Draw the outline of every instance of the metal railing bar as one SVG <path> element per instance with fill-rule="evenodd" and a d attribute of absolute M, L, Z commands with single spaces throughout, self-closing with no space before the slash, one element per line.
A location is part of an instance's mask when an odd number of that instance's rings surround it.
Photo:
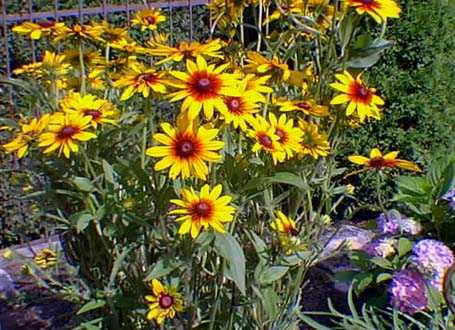
<path fill-rule="evenodd" d="M 54 18 L 55 16 L 55 11 L 35 12 L 31 15 L 22 13 L 18 14 L 6 14 L 5 9 L 4 12 L 0 20 L 0 24 L 4 25 L 8 22 L 15 22 L 29 20 L 29 19 L 36 20 Z M 79 15 L 79 9 L 68 9 L 58 10 L 58 18 L 85 15 L 95 15 L 103 13 L 103 7 L 94 7 L 92 8 L 81 8 Z M 169 8 L 169 2 L 172 8 L 188 7 L 188 0 L 178 0 L 180 1 L 159 2 L 153 3 L 153 8 L 157 8 L 162 9 Z M 105 11 L 109 14 L 113 13 L 126 12 L 127 10 L 124 5 L 107 5 Z M 128 4 L 128 11 L 135 11 L 147 8 L 144 4 Z M 207 4 L 209 0 L 191 0 L 191 6 L 199 6 Z"/>

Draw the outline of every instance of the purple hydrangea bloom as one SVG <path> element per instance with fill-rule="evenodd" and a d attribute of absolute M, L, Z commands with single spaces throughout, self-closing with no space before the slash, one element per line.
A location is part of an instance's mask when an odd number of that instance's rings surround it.
<path fill-rule="evenodd" d="M 417 271 L 413 269 L 405 269 L 395 273 L 393 277 L 390 289 L 391 297 L 391 304 L 396 307 L 402 312 L 408 313 L 412 314 L 425 309 L 427 306 L 427 297 L 424 277 Z"/>
<path fill-rule="evenodd" d="M 377 223 L 380 231 L 385 234 L 390 234 L 394 235 L 400 233 L 400 231 L 410 234 L 415 235 L 419 233 L 422 229 L 421 225 L 417 222 L 411 219 L 404 217 L 397 211 L 393 210 L 394 211 L 387 212 L 387 217 L 383 212 L 379 215 Z"/>
<path fill-rule="evenodd" d="M 386 258 L 394 254 L 396 251 L 397 240 L 396 239 L 388 238 L 381 238 L 372 241 L 366 244 L 362 247 L 362 250 L 371 256 L 379 256 L 381 257 Z"/>
<path fill-rule="evenodd" d="M 446 199 L 449 203 L 450 207 L 455 211 L 455 186 L 454 186 L 446 192 L 443 196 L 441 196 L 442 199 Z"/>
<path fill-rule="evenodd" d="M 455 261 L 454 255 L 451 249 L 441 242 L 433 239 L 422 239 L 414 246 L 412 251 L 414 255 L 412 260 L 421 268 L 423 273 L 427 274 L 429 278 L 428 282 L 442 292 L 443 288 L 443 279 L 446 271 Z"/>

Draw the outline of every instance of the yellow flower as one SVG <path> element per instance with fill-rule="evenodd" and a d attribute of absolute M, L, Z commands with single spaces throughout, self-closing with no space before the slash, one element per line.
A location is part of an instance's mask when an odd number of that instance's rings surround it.
<path fill-rule="evenodd" d="M 103 20 L 101 24 L 103 28 L 103 32 L 102 37 L 108 44 L 122 40 L 127 40 L 129 39 L 128 35 L 128 31 L 127 28 L 111 26 L 106 20 Z"/>
<path fill-rule="evenodd" d="M 162 13 L 160 9 L 155 9 L 146 9 L 140 10 L 136 12 L 135 17 L 131 20 L 131 24 L 140 26 L 141 31 L 145 31 L 148 30 L 152 31 L 157 29 L 159 24 L 166 21 L 166 17 Z"/>
<path fill-rule="evenodd" d="M 258 53 L 252 51 L 248 51 L 247 55 L 247 59 L 245 61 L 249 64 L 245 65 L 245 69 L 250 72 L 262 74 L 271 75 L 273 81 L 279 82 L 288 80 L 291 74 L 287 64 L 280 63 L 278 56 L 273 56 L 272 60 L 267 59 Z"/>
<path fill-rule="evenodd" d="M 295 111 L 301 111 L 306 114 L 315 116 L 320 117 L 329 115 L 328 107 L 323 105 L 319 105 L 314 99 L 308 99 L 304 100 L 296 100 L 292 101 L 288 100 L 284 101 L 278 101 L 277 104 L 280 108 L 280 111 L 284 112 Z"/>
<path fill-rule="evenodd" d="M 54 35 L 57 33 L 60 33 L 65 30 L 65 24 L 62 22 L 42 21 L 34 23 L 35 22 L 26 21 L 19 25 L 13 27 L 11 30 L 22 35 L 27 35 L 34 40 L 38 40 L 45 36 Z"/>
<path fill-rule="evenodd" d="M 203 56 L 222 59 L 225 57 L 220 50 L 223 46 L 223 42 L 219 39 L 215 39 L 204 43 L 194 42 L 186 43 L 188 42 L 182 42 L 176 47 L 171 47 L 166 45 L 162 45 L 155 42 L 151 44 L 152 48 L 147 49 L 147 54 L 155 56 L 164 56 L 167 57 L 157 62 L 157 64 L 161 64 L 169 61 L 180 62 L 184 60 L 196 58 L 199 56 Z"/>
<path fill-rule="evenodd" d="M 221 118 L 228 124 L 232 123 L 233 127 L 236 128 L 240 127 L 242 131 L 247 131 L 247 122 L 252 120 L 252 115 L 258 112 L 260 105 L 256 102 L 262 102 L 263 96 L 255 91 L 246 91 L 247 80 L 243 80 L 239 87 L 239 96 L 230 96 L 222 97 L 227 107 L 227 110 L 220 110 Z"/>
<path fill-rule="evenodd" d="M 274 90 L 265 84 L 267 83 L 271 76 L 265 75 L 267 76 L 262 76 L 258 77 L 253 74 L 247 74 L 244 79 L 245 82 L 246 80 L 246 86 L 245 90 L 250 93 L 262 103 L 266 103 L 266 97 L 262 94 L 268 94 L 270 93 Z"/>
<path fill-rule="evenodd" d="M 110 45 L 113 49 L 118 50 L 129 55 L 134 54 L 144 54 L 148 53 L 146 48 L 139 45 L 134 41 L 129 38 L 123 38 L 118 40 L 113 41 Z"/>
<path fill-rule="evenodd" d="M 354 79 L 352 75 L 348 71 L 344 71 L 343 74 L 336 74 L 335 77 L 340 81 L 335 83 L 331 83 L 330 86 L 335 89 L 342 92 L 342 94 L 335 96 L 332 100 L 330 104 L 335 105 L 349 102 L 349 103 L 346 109 L 346 115 L 348 116 L 352 115 L 356 110 L 361 121 L 363 123 L 366 117 L 371 117 L 376 119 L 380 119 L 378 105 L 383 105 L 384 101 L 379 96 L 375 95 L 376 89 L 367 87 L 361 79 L 361 73 Z"/>
<path fill-rule="evenodd" d="M 291 119 L 288 120 L 285 114 L 281 114 L 278 119 L 273 113 L 269 113 L 269 119 L 271 126 L 275 128 L 275 134 L 279 136 L 278 142 L 280 146 L 283 151 L 282 153 L 274 153 L 273 156 L 277 157 L 276 161 L 283 162 L 286 158 L 288 159 L 292 158 L 294 154 L 302 151 L 302 147 L 301 143 L 303 138 L 303 131 L 298 127 L 294 127 L 294 121 Z"/>
<path fill-rule="evenodd" d="M 275 127 L 270 124 L 264 117 L 258 115 L 250 121 L 251 129 L 247 131 L 248 136 L 254 139 L 255 143 L 252 148 L 252 152 L 257 152 L 263 150 L 271 154 L 275 164 L 286 155 L 283 150 L 280 144 L 280 136 L 276 135 Z"/>
<path fill-rule="evenodd" d="M 143 63 L 133 63 L 130 67 L 130 71 L 126 73 L 119 79 L 113 82 L 113 86 L 117 88 L 125 88 L 120 96 L 120 100 L 123 101 L 127 100 L 135 94 L 141 94 L 146 99 L 152 92 L 162 94 L 166 93 L 166 88 L 163 83 L 164 81 L 163 77 L 165 73 L 164 71 L 157 71 L 153 68 L 147 68 Z"/>
<path fill-rule="evenodd" d="M 43 70 L 41 69 L 42 65 L 42 62 L 35 62 L 37 63 L 25 64 L 23 65 L 19 68 L 13 70 L 13 74 L 18 75 L 25 74 L 36 79 L 42 78 L 43 74 Z"/>
<path fill-rule="evenodd" d="M 319 134 L 317 125 L 311 122 L 300 120 L 299 125 L 304 132 L 302 145 L 303 149 L 301 156 L 303 156 L 307 154 L 312 156 L 314 159 L 318 159 L 320 156 L 324 157 L 328 155 L 330 150 L 330 145 L 325 134 Z"/>
<path fill-rule="evenodd" d="M 387 18 L 399 18 L 401 10 L 395 1 L 391 0 L 346 0 L 346 3 L 351 6 L 355 7 L 357 13 L 360 14 L 368 13 L 378 23 L 380 23 L 387 20 Z"/>
<path fill-rule="evenodd" d="M 208 66 L 206 61 L 202 56 L 198 56 L 195 63 L 187 59 L 186 67 L 188 72 L 170 71 L 170 73 L 181 82 L 168 82 L 172 86 L 182 90 L 171 94 L 171 103 L 183 99 L 181 107 L 181 112 L 187 111 L 189 119 L 192 120 L 197 117 L 203 108 L 206 119 L 210 120 L 213 116 L 215 108 L 221 111 L 227 111 L 227 107 L 222 97 L 231 96 L 240 96 L 236 87 L 238 84 L 237 75 L 232 74 L 222 73 L 230 64 L 226 64 L 215 67 L 214 63 Z"/>
<path fill-rule="evenodd" d="M 282 212 L 280 210 L 276 210 L 275 212 L 277 217 L 272 221 L 271 226 L 272 229 L 282 234 L 289 235 L 298 235 L 299 232 L 297 228 L 294 220 L 288 217 Z"/>
<path fill-rule="evenodd" d="M 111 118 L 116 114 L 117 110 L 113 104 L 96 96 L 91 94 L 87 94 L 83 96 L 77 92 L 70 92 L 61 102 L 61 109 L 66 113 L 76 113 L 85 116 L 91 117 L 91 125 L 96 129 L 99 123 L 101 125 L 106 124 L 115 124 L 115 120 Z"/>
<path fill-rule="evenodd" d="M 29 147 L 39 136 L 44 130 L 47 126 L 50 116 L 48 113 L 39 118 L 34 118 L 29 122 L 20 124 L 20 132 L 16 138 L 2 146 L 7 154 L 9 153 L 17 151 L 17 157 L 20 158 L 24 157 L 27 152 Z"/>
<path fill-rule="evenodd" d="M 57 35 L 54 39 L 55 42 L 65 41 L 66 42 L 74 42 L 79 43 L 83 41 L 83 40 L 87 40 L 103 42 L 102 36 L 104 28 L 100 25 L 96 25 L 84 24 L 83 25 L 76 23 L 70 28 L 65 28 L 65 30 L 58 31 Z"/>
<path fill-rule="evenodd" d="M 154 320 L 159 325 L 161 325 L 165 319 L 173 319 L 177 313 L 183 310 L 183 303 L 181 297 L 176 288 L 172 287 L 166 287 L 161 284 L 157 279 L 152 279 L 152 291 L 153 295 L 149 295 L 145 296 L 145 300 L 149 303 L 148 310 L 149 308 L 146 318 L 149 320 Z"/>
<path fill-rule="evenodd" d="M 45 269 L 55 265 L 57 261 L 57 257 L 56 252 L 51 249 L 46 248 L 42 250 L 36 255 L 34 259 L 36 263 L 40 268 Z"/>
<path fill-rule="evenodd" d="M 180 173 L 183 179 L 192 175 L 205 181 L 209 171 L 205 162 L 218 162 L 222 156 L 214 151 L 224 148 L 224 142 L 218 141 L 212 141 L 218 133 L 219 129 L 207 129 L 204 127 L 197 127 L 197 124 L 190 120 L 184 115 L 180 115 L 177 120 L 177 128 L 172 127 L 169 123 L 164 123 L 160 126 L 166 134 L 158 133 L 153 138 L 165 146 L 157 146 L 146 149 L 146 155 L 153 157 L 165 157 L 155 164 L 154 169 L 159 171 L 170 167 L 169 177 L 174 180 Z"/>
<path fill-rule="evenodd" d="M 102 55 L 100 51 L 98 50 L 85 49 L 83 53 L 83 61 L 85 66 L 90 68 L 97 65 L 103 64 L 105 63 L 105 59 Z M 76 68 L 80 68 L 80 57 L 79 50 L 75 48 L 69 48 L 62 52 L 62 56 L 64 56 L 64 62 L 69 63 L 72 67 Z"/>
<path fill-rule="evenodd" d="M 170 202 L 182 208 L 172 210 L 168 213 L 178 215 L 176 221 L 182 223 L 179 229 L 178 233 L 182 235 L 189 233 L 193 239 L 197 237 L 202 229 L 206 230 L 212 228 L 221 233 L 226 233 L 223 223 L 232 221 L 234 216 L 235 208 L 228 205 L 231 201 L 232 197 L 227 195 L 220 197 L 222 190 L 221 184 L 216 185 L 211 192 L 209 185 L 206 184 L 202 187 L 199 195 L 195 192 L 193 188 L 180 190 L 184 200 L 172 199 Z"/>
<path fill-rule="evenodd" d="M 51 116 L 49 123 L 48 131 L 41 134 L 39 139 L 40 141 L 38 145 L 41 147 L 45 147 L 44 153 L 47 154 L 52 152 L 58 148 L 58 156 L 60 156 L 62 152 L 66 158 L 69 158 L 71 152 L 76 152 L 80 149 L 76 143 L 78 141 L 87 141 L 97 137 L 94 133 L 84 131 L 89 128 L 92 120 L 92 116 L 84 116 L 76 113 L 72 114 L 60 113 L 56 113 Z"/>
<path fill-rule="evenodd" d="M 386 168 L 392 168 L 397 167 L 412 171 L 421 172 L 421 169 L 415 164 L 409 161 L 395 158 L 399 155 L 399 151 L 394 151 L 383 155 L 379 149 L 375 148 L 370 151 L 370 158 L 358 155 L 353 156 L 349 156 L 348 159 L 355 164 L 364 165 L 368 168 L 380 170 Z"/>

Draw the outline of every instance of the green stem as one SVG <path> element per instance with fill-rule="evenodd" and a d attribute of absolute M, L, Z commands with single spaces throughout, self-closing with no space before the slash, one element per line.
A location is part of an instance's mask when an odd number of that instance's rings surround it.
<path fill-rule="evenodd" d="M 82 42 L 79 42 L 78 47 L 79 53 L 80 73 L 80 77 L 81 81 L 80 90 L 81 95 L 85 95 L 86 91 L 86 85 L 85 68 L 84 57 L 83 46 Z"/>
<path fill-rule="evenodd" d="M 381 194 L 381 185 L 382 187 L 381 172 L 379 171 L 377 171 L 376 180 L 376 190 L 379 208 L 380 208 L 381 212 L 383 212 L 383 213 L 385 217 L 387 221 L 388 219 L 386 209 L 383 202 Z"/>

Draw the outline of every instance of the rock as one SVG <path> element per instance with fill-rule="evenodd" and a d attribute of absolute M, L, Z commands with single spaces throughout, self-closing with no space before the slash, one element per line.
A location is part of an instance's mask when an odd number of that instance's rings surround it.
<path fill-rule="evenodd" d="M 8 272 L 8 271 L 1 267 L 0 268 L 0 299 L 13 299 L 17 298 L 20 295 L 15 286 L 15 284 L 11 276 Z"/>

